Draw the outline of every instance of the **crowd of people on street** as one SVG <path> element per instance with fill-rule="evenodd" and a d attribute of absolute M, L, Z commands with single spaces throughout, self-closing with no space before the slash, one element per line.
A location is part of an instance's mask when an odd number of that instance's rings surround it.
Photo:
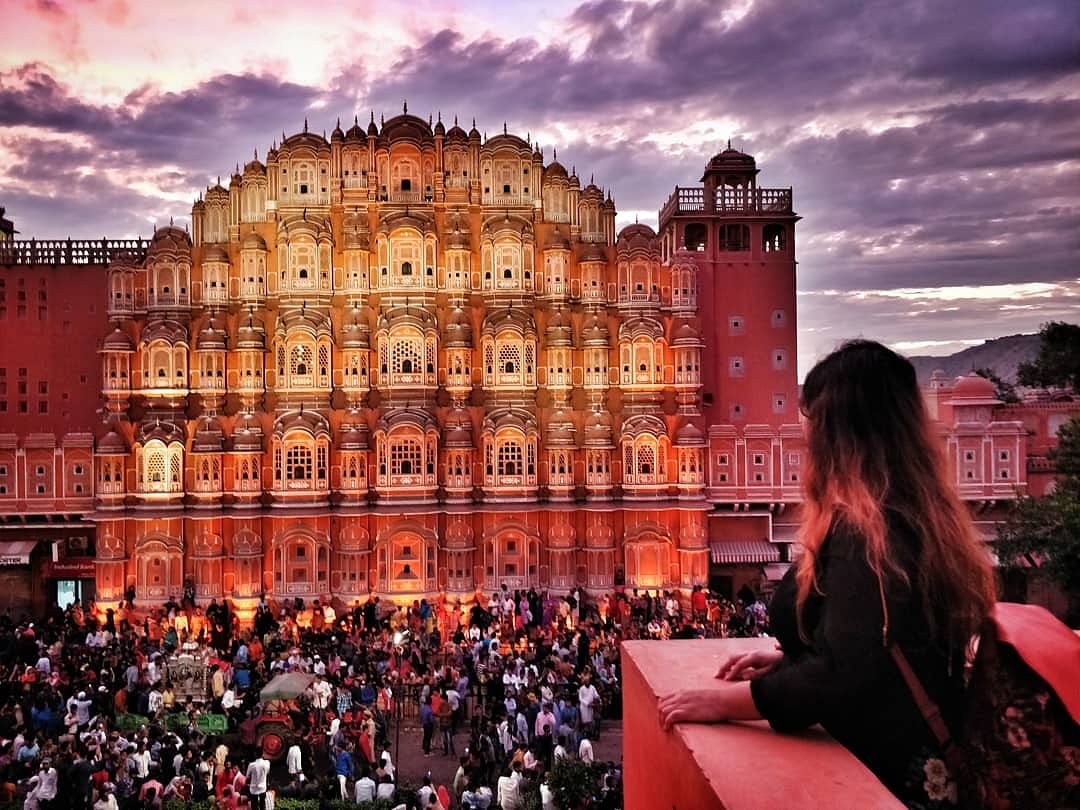
<path fill-rule="evenodd" d="M 463 602 L 418 600 L 405 607 L 375 597 L 352 604 L 263 600 L 244 627 L 227 601 L 197 607 L 192 584 L 163 606 L 137 606 L 131 592 L 117 611 L 73 604 L 32 622 L 0 614 L 0 661 L 11 667 L 0 685 L 0 802 L 28 810 L 158 808 L 191 805 L 264 810 L 284 798 L 312 800 L 315 808 L 333 800 L 427 810 L 553 808 L 552 772 L 563 759 L 591 763 L 595 784 L 592 807 L 621 808 L 621 764 L 598 761 L 595 747 L 605 720 L 621 714 L 620 640 L 631 638 L 682 638 L 767 631 L 767 614 L 759 599 L 742 598 L 740 607 L 695 588 L 685 604 L 675 594 L 620 592 L 590 598 L 578 588 L 558 597 L 545 591 L 500 589 Z M 407 759 L 454 758 L 454 778 L 399 778 L 396 761 L 402 758 L 402 729 L 418 728 L 421 752 L 407 750 Z M 262 699 L 263 688 L 290 672 L 305 676 L 306 687 L 291 696 Z"/>

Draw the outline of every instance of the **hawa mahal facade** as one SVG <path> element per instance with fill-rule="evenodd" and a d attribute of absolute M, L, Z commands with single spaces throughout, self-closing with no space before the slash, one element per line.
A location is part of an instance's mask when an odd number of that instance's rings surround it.
<path fill-rule="evenodd" d="M 111 607 L 132 587 L 137 601 L 163 602 L 193 580 L 199 601 L 228 598 L 243 615 L 264 595 L 272 599 L 470 598 L 496 588 L 688 588 L 708 583 L 727 591 L 777 577 L 792 559 L 803 457 L 796 374 L 795 215 L 791 188 L 761 188 L 754 158 L 729 147 L 708 161 L 699 184 L 677 188 L 660 211 L 658 232 L 638 223 L 616 231 L 613 196 L 506 130 L 495 138 L 407 114 L 318 136 L 305 126 L 203 193 L 193 206 L 191 230 L 162 226 L 149 241 L 0 242 L 0 532 L 0 608 L 44 603 L 70 593 Z M 979 377 L 952 383 L 937 378 L 928 393 L 966 498 L 986 517 L 1028 483 L 1029 427 L 1048 431 L 1056 407 L 1010 412 Z"/>

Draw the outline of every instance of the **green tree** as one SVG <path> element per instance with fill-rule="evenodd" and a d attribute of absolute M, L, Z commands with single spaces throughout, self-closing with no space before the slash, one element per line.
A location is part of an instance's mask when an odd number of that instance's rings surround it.
<path fill-rule="evenodd" d="M 1080 392 L 1080 325 L 1063 322 L 1048 322 L 1040 328 L 1040 351 L 1033 362 L 1019 364 L 1017 371 L 1018 383 L 1025 386 L 1066 386 Z"/>
<path fill-rule="evenodd" d="M 975 373 L 980 376 L 991 381 L 994 384 L 997 398 L 1007 404 L 1014 404 L 1020 402 L 1014 386 L 997 375 L 993 368 L 986 367 L 975 369 Z"/>
<path fill-rule="evenodd" d="M 1022 568 L 1022 560 L 1029 558 L 1040 563 L 1040 567 L 1068 596 L 1072 608 L 1066 620 L 1074 626 L 1080 621 L 1077 609 L 1080 605 L 1080 417 L 1074 417 L 1058 430 L 1059 445 L 1051 454 L 1058 476 L 1053 492 L 1042 498 L 1024 496 L 1018 500 L 1008 520 L 999 527 L 996 549 L 1003 568 Z"/>

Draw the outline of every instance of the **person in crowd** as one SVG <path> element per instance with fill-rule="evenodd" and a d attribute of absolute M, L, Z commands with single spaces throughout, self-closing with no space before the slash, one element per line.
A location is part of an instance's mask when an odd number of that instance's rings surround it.
<path fill-rule="evenodd" d="M 898 646 L 949 726 L 956 727 L 962 699 L 964 658 L 970 641 L 996 599 L 991 562 L 958 495 L 909 361 L 876 342 L 859 340 L 846 344 L 813 367 L 803 386 L 800 407 L 805 416 L 808 448 L 802 541 L 806 551 L 781 582 L 771 602 L 770 623 L 780 648 L 733 656 L 722 663 L 715 684 L 662 696 L 659 708 L 664 724 L 766 718 L 777 730 L 800 729 L 819 722 L 908 806 L 937 806 L 956 790 L 936 741 L 891 657 L 890 644 Z"/>

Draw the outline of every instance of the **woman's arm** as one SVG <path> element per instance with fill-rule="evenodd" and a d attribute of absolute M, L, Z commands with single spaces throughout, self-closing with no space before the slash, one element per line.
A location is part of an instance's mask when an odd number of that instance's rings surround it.
<path fill-rule="evenodd" d="M 750 689 L 755 705 L 763 716 L 778 730 L 800 729 L 838 715 L 849 713 L 877 682 L 881 666 L 886 659 L 882 638 L 883 617 L 878 579 L 865 560 L 863 540 L 844 532 L 831 536 L 819 583 L 822 594 L 819 613 L 809 648 L 795 659 L 786 656 L 774 670 L 751 682 Z"/>
<path fill-rule="evenodd" d="M 733 682 L 718 680 L 708 686 L 677 692 L 661 697 L 658 703 L 661 725 L 668 731 L 674 723 L 687 722 L 710 723 L 762 719 L 755 705 L 751 694 L 749 681 Z"/>

